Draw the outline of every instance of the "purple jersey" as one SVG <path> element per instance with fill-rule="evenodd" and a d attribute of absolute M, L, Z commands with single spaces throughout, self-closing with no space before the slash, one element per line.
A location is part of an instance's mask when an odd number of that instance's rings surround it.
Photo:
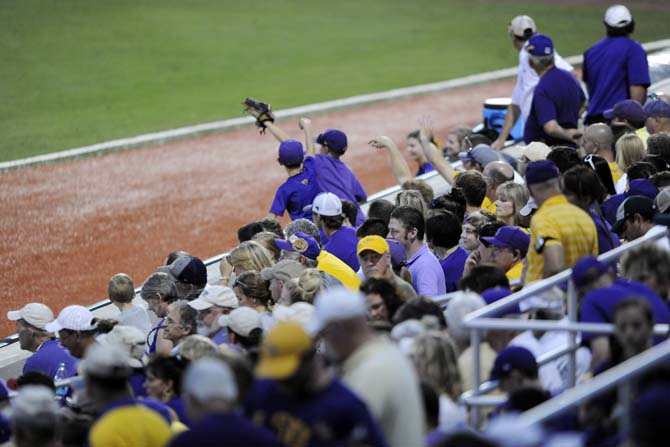
<path fill-rule="evenodd" d="M 542 141 L 549 145 L 564 145 L 575 146 L 575 142 L 554 138 L 545 133 L 543 127 L 547 122 L 554 120 L 565 129 L 572 128 L 577 128 L 579 111 L 585 100 L 585 96 L 576 79 L 567 71 L 554 67 L 541 76 L 533 95 L 531 110 L 525 125 L 524 136 L 524 142 L 528 144 L 534 141 Z"/>
<path fill-rule="evenodd" d="M 53 378 L 57 371 L 61 362 L 65 364 L 66 375 L 62 378 L 74 377 L 77 373 L 78 360 L 74 357 L 62 346 L 58 340 L 51 339 L 44 342 L 35 353 L 26 360 L 23 369 L 24 374 L 30 371 L 36 371 Z"/>
<path fill-rule="evenodd" d="M 285 445 L 316 446 L 336 446 L 359 445 L 381 446 L 386 444 L 382 433 L 363 402 L 337 378 L 323 389 L 307 397 L 296 399 L 284 393 L 275 381 L 265 379 L 257 381 L 247 395 L 245 412 L 254 423 L 264 426 L 277 435 L 279 442 Z"/>
<path fill-rule="evenodd" d="M 345 263 L 355 271 L 359 271 L 360 265 L 357 256 L 357 249 L 358 239 L 356 236 L 356 231 L 353 227 L 344 226 L 332 234 L 328 241 L 323 247 L 324 250 L 334 255 Z"/>
<path fill-rule="evenodd" d="M 457 285 L 463 274 L 464 269 L 464 265 L 469 255 L 469 252 L 459 246 L 456 250 L 439 262 L 443 270 L 445 277 L 445 284 L 447 293 L 457 290 Z"/>
<path fill-rule="evenodd" d="M 421 175 L 429 172 L 434 171 L 434 167 L 428 162 L 427 162 L 422 165 L 419 168 L 416 174 L 416 176 L 420 176 Z"/>
<path fill-rule="evenodd" d="M 587 113 L 587 119 L 592 116 L 599 116 L 619 102 L 630 98 L 629 89 L 631 85 L 650 86 L 649 68 L 645 51 L 640 44 L 625 36 L 618 37 L 608 37 L 600 41 L 584 53 L 584 62 L 582 68 L 582 79 L 586 83 L 590 97 Z"/>
<path fill-rule="evenodd" d="M 315 167 L 314 158 L 310 157 L 306 157 L 301 172 L 290 177 L 278 188 L 269 212 L 278 216 L 283 216 L 284 212 L 288 211 L 290 218 L 294 220 L 301 218 L 312 220 L 312 211 L 303 209 L 311 204 L 320 191 L 315 176 Z"/>
<path fill-rule="evenodd" d="M 326 192 L 330 192 L 336 195 L 340 198 L 350 201 L 358 206 L 358 212 L 356 226 L 360 225 L 365 219 L 365 215 L 358 204 L 367 200 L 367 195 L 359 180 L 351 170 L 345 163 L 338 159 L 327 155 L 317 154 L 313 158 L 316 168 L 316 177 L 321 191 Z M 305 157 L 306 161 L 313 157 Z"/>
<path fill-rule="evenodd" d="M 191 429 L 178 434 L 167 446 L 172 447 L 183 447 L 200 446 L 205 447 L 209 446 L 216 447 L 225 445 L 236 446 L 246 446 L 271 447 L 280 445 L 275 436 L 267 429 L 255 426 L 245 418 L 234 413 L 217 413 L 208 415 L 203 419 L 192 425 Z"/>

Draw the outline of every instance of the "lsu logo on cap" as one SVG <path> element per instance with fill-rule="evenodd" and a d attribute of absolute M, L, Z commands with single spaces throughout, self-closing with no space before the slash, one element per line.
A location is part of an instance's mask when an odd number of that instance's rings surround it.
<path fill-rule="evenodd" d="M 289 238 L 289 240 L 291 243 L 292 247 L 296 252 L 303 253 L 307 250 L 308 246 L 308 244 L 306 240 L 296 236 L 294 235 Z"/>

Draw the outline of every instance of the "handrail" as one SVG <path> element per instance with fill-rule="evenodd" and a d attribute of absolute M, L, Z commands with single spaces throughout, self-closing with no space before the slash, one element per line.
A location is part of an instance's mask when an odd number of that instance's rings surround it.
<path fill-rule="evenodd" d="M 493 329 L 514 329 L 561 330 L 569 332 L 568 342 L 569 354 L 568 371 L 569 385 L 571 389 L 576 383 L 576 360 L 577 332 L 604 333 L 612 333 L 611 326 L 592 323 L 577 323 L 577 310 L 578 306 L 575 286 L 570 277 L 572 270 L 567 269 L 557 274 L 526 287 L 520 291 L 468 314 L 464 317 L 462 325 L 470 330 L 471 344 L 473 350 L 472 387 L 472 397 L 476 398 L 480 393 L 480 343 L 483 331 Z M 561 283 L 568 281 L 568 322 L 520 321 L 489 318 L 494 315 L 536 294 Z M 618 259 L 622 254 L 645 243 L 668 236 L 668 228 L 657 226 L 648 231 L 645 235 L 635 240 L 624 244 L 599 256 L 598 260 L 606 264 Z M 475 427 L 479 426 L 480 418 L 479 407 L 472 408 L 470 423 Z M 668 325 L 657 325 L 654 332 L 662 335 L 667 334 Z"/>
<path fill-rule="evenodd" d="M 601 394 L 613 388 L 623 382 L 627 382 L 655 367 L 670 360 L 670 343 L 661 343 L 647 350 L 598 375 L 588 382 L 576 388 L 566 391 L 560 395 L 555 397 L 520 415 L 519 422 L 524 425 L 531 425 L 541 423 L 561 414 L 571 408 L 582 403 L 593 396 Z M 631 414 L 624 414 L 628 418 Z"/>

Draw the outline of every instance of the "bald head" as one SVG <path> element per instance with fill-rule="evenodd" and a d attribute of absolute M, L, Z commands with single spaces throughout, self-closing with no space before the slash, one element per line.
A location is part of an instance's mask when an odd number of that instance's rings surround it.
<path fill-rule="evenodd" d="M 508 163 L 501 161 L 495 161 L 486 165 L 483 171 L 483 175 L 493 181 L 494 185 L 491 185 L 495 188 L 505 182 L 510 181 L 514 179 L 514 171 L 512 167 Z"/>
<path fill-rule="evenodd" d="M 614 138 L 610 127 L 603 123 L 597 123 L 589 126 L 585 129 L 583 138 L 584 142 L 584 148 L 587 154 L 590 154 L 604 151 L 611 152 Z"/>

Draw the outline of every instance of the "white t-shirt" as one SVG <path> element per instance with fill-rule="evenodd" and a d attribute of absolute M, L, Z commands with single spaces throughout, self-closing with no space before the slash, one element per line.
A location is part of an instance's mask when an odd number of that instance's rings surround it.
<path fill-rule="evenodd" d="M 532 102 L 533 93 L 535 88 L 539 81 L 539 76 L 530 66 L 528 60 L 528 54 L 525 48 L 527 44 L 519 52 L 519 61 L 517 79 L 515 87 L 513 91 L 511 100 L 512 104 L 517 104 L 520 108 L 524 124 L 530 113 Z M 559 68 L 570 72 L 574 70 L 573 66 L 568 63 L 555 51 L 555 66 Z"/>
<path fill-rule="evenodd" d="M 125 310 L 114 318 L 116 320 L 122 325 L 135 327 L 141 331 L 145 336 L 150 332 L 153 327 L 152 323 L 147 310 L 142 307 L 134 305 L 132 307 Z"/>

